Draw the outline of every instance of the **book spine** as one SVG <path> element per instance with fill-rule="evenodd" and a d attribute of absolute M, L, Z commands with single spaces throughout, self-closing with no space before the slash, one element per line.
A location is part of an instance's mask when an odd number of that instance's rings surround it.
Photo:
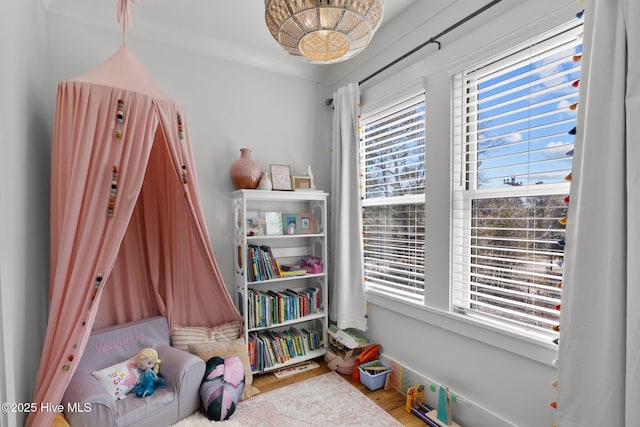
<path fill-rule="evenodd" d="M 274 277 L 274 278 L 278 278 L 282 277 L 280 271 L 279 266 L 270 246 L 265 246 L 268 256 L 268 260 L 270 264 L 271 270 L 273 271 Z"/>
<path fill-rule="evenodd" d="M 246 298 L 247 312 L 247 316 L 248 328 L 253 328 L 255 324 L 253 305 L 254 293 L 252 289 L 248 289 Z"/>
<path fill-rule="evenodd" d="M 256 358 L 256 338 L 255 333 L 250 333 L 249 335 L 248 350 L 249 359 L 250 359 L 251 370 L 254 371 L 257 369 Z"/>
<path fill-rule="evenodd" d="M 261 249 L 260 251 L 261 259 L 261 264 L 263 268 L 265 281 L 267 279 L 271 279 L 275 278 L 275 275 L 271 269 L 270 263 L 268 259 L 268 253 Z"/>
<path fill-rule="evenodd" d="M 262 369 L 268 368 L 274 366 L 277 362 L 276 354 L 273 345 L 271 338 L 266 332 L 263 332 L 258 335 L 262 343 L 262 351 L 263 365 Z"/>

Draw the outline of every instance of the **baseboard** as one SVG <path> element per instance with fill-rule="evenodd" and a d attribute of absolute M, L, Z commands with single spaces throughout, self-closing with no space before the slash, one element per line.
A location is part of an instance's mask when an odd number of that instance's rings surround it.
<path fill-rule="evenodd" d="M 463 396 L 458 395 L 454 389 L 449 391 L 456 394 L 455 403 L 451 403 L 451 408 L 453 415 L 453 420 L 463 427 L 517 427 L 517 425 L 505 419 L 487 408 L 482 407 Z M 392 372 L 390 376 L 390 386 L 394 388 L 406 396 L 408 388 L 421 384 L 425 386 L 425 400 L 427 404 L 433 408 L 437 408 L 438 402 L 438 388 L 436 385 L 435 390 L 431 390 L 431 384 L 438 384 L 436 381 L 429 379 L 427 375 L 420 373 L 381 353 L 380 359 L 392 366 Z"/>

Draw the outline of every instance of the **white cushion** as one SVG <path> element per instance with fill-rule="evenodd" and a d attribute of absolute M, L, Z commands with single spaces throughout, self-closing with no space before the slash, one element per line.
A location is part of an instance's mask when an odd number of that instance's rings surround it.
<path fill-rule="evenodd" d="M 135 362 L 135 357 L 97 371 L 91 373 L 103 386 L 109 393 L 114 400 L 123 399 L 126 395 L 136 384 L 141 374 Z"/>

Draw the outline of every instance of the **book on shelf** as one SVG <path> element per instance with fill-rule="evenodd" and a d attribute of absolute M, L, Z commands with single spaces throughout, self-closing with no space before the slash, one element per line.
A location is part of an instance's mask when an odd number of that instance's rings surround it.
<path fill-rule="evenodd" d="M 279 278 L 304 275 L 310 273 L 318 273 L 322 272 L 322 267 L 316 270 L 310 269 L 309 265 L 303 263 L 293 264 L 281 264 L 275 257 L 270 246 L 266 245 L 248 245 L 247 277 L 249 282 L 261 281 Z M 307 257 L 303 259 L 311 259 Z"/>
<path fill-rule="evenodd" d="M 287 277 L 294 276 L 303 275 L 307 274 L 307 270 L 303 266 L 298 264 L 294 265 L 280 264 L 277 260 L 276 262 L 281 277 Z"/>
<path fill-rule="evenodd" d="M 293 270 L 291 271 L 285 271 L 281 272 L 281 277 L 285 277 L 300 276 L 305 275 L 307 274 L 306 270 Z"/>
<path fill-rule="evenodd" d="M 264 245 L 248 245 L 247 252 L 248 252 L 247 273 L 248 281 L 252 282 L 280 278 L 281 276 L 277 263 L 270 246 Z"/>
<path fill-rule="evenodd" d="M 264 368 L 265 363 L 264 358 L 264 344 L 262 340 L 258 340 L 256 336 L 257 347 L 256 345 L 256 357 L 258 369 L 263 370 Z"/>
<path fill-rule="evenodd" d="M 282 291 L 272 290 L 262 291 L 254 289 L 248 289 L 246 305 L 248 309 L 247 313 L 248 325 L 249 329 L 268 327 L 307 316 L 317 314 L 322 311 L 322 300 L 320 288 L 311 287 L 297 290 L 291 289 L 280 290 Z"/>
<path fill-rule="evenodd" d="M 255 367 L 252 362 L 252 369 L 261 371 L 268 368 L 284 363 L 294 358 L 303 356 L 312 351 L 317 350 L 322 347 L 321 336 L 319 331 L 309 330 L 292 327 L 287 330 L 280 331 L 268 330 L 249 333 L 249 343 L 255 343 L 249 346 L 249 357 L 251 361 L 255 361 Z"/>
<path fill-rule="evenodd" d="M 255 371 L 257 369 L 256 352 L 256 338 L 255 334 L 249 334 L 248 341 L 248 354 L 252 371 Z"/>

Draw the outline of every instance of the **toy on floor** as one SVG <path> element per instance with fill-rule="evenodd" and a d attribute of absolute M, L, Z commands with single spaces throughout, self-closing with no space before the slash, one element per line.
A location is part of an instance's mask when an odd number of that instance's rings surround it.
<path fill-rule="evenodd" d="M 424 387 L 421 383 L 416 386 L 407 388 L 407 393 L 406 404 L 405 408 L 407 412 L 411 412 L 411 408 L 416 408 L 425 402 L 424 391 Z"/>
<path fill-rule="evenodd" d="M 431 391 L 435 392 L 438 386 L 439 397 L 437 409 L 433 409 L 426 404 L 424 394 L 425 388 L 421 383 L 414 387 L 410 387 L 407 391 L 406 405 L 405 407 L 406 411 L 412 413 L 422 420 L 428 425 L 434 427 L 448 426 L 455 427 L 462 427 L 452 420 L 452 413 L 450 405 L 452 398 L 455 402 L 456 396 L 451 394 L 446 386 L 441 386 L 431 385 Z"/>
<path fill-rule="evenodd" d="M 433 419 L 441 425 L 446 426 L 457 426 L 459 425 L 452 421 L 452 416 L 450 404 L 451 398 L 451 394 L 446 386 L 441 385 L 439 388 L 439 392 L 438 409 L 427 413 L 427 417 Z M 432 384 L 431 389 L 435 391 L 436 386 Z"/>
<path fill-rule="evenodd" d="M 410 387 L 407 390 L 406 404 L 405 408 L 408 413 L 412 413 L 422 420 L 428 425 L 432 427 L 438 427 L 437 423 L 426 416 L 426 414 L 432 410 L 425 402 L 425 388 L 421 383 L 416 386 Z"/>
<path fill-rule="evenodd" d="M 214 421 L 221 421 L 228 420 L 235 410 L 243 392 L 245 383 L 244 365 L 238 356 L 232 356 L 225 359 L 215 356 L 206 361 L 206 367 L 205 374 L 200 387 L 200 394 L 203 407 L 208 419 Z"/>
<path fill-rule="evenodd" d="M 158 375 L 160 365 L 161 361 L 156 350 L 152 348 L 144 348 L 137 353 L 135 360 L 137 367 L 142 373 L 136 385 L 132 390 L 136 395 L 138 397 L 147 397 L 152 395 L 158 387 L 159 388 L 164 387 L 166 383 L 164 379 Z"/>

